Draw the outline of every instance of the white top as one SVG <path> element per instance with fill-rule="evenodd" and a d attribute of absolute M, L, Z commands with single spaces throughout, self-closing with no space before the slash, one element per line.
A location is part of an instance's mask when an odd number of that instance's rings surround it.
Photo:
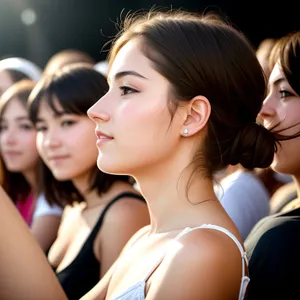
<path fill-rule="evenodd" d="M 242 246 L 235 236 L 231 232 L 224 228 L 216 225 L 206 224 L 200 225 L 202 226 L 192 228 L 188 227 L 181 231 L 174 240 L 177 241 L 181 237 L 186 234 L 192 231 L 199 229 L 210 229 L 220 231 L 230 237 L 237 246 L 241 254 L 242 264 L 242 277 L 240 287 L 239 297 L 238 300 L 243 300 L 244 298 L 247 287 L 250 281 L 249 277 L 245 275 L 245 270 L 248 265 L 247 255 Z M 153 266 L 142 280 L 138 282 L 134 285 L 127 289 L 124 293 L 114 298 L 114 300 L 143 300 L 146 298 L 145 291 L 146 283 L 149 278 L 160 264 L 169 250 L 168 247 L 154 266 Z M 172 245 L 171 243 L 170 249 Z"/>
<path fill-rule="evenodd" d="M 251 172 L 239 170 L 222 179 L 219 186 L 216 183 L 215 190 L 216 194 L 225 210 L 236 225 L 244 241 L 255 224 L 262 218 L 269 215 L 270 209 L 269 202 L 270 196 L 265 186 L 256 175 Z"/>
<path fill-rule="evenodd" d="M 42 194 L 38 197 L 35 210 L 33 215 L 33 219 L 32 221 L 36 220 L 38 217 L 48 215 L 61 216 L 63 211 L 64 210 L 60 207 L 56 205 L 50 206 L 46 200 L 44 195 Z"/>

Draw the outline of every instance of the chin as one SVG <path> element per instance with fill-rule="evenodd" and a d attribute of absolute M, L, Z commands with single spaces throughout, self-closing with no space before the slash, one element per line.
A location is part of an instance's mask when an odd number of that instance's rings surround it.
<path fill-rule="evenodd" d="M 55 179 L 59 181 L 67 181 L 72 179 L 72 175 L 71 177 L 70 174 L 64 173 L 52 173 Z"/>
<path fill-rule="evenodd" d="M 100 160 L 98 157 L 97 163 L 97 167 L 104 173 L 114 175 L 129 175 L 127 171 L 129 170 L 126 168 L 122 168 L 120 164 L 116 163 L 115 161 L 110 163 L 106 159 L 104 162 L 104 160 L 100 158 Z"/>
<path fill-rule="evenodd" d="M 21 173 L 25 171 L 21 168 L 19 167 L 21 166 L 6 166 L 7 170 L 10 172 L 17 173 Z"/>

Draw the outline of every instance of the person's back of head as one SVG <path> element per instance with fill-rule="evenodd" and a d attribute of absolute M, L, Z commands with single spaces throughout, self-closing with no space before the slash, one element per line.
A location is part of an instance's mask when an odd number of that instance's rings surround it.
<path fill-rule="evenodd" d="M 23 58 L 17 57 L 11 57 L 0 60 L 0 97 L 4 93 L 6 89 L 10 87 L 14 83 L 24 79 L 29 79 L 33 81 L 37 81 L 40 79 L 42 72 L 41 68 L 33 62 Z"/>
<path fill-rule="evenodd" d="M 83 51 L 76 49 L 66 49 L 58 52 L 51 57 L 48 61 L 44 69 L 44 74 L 49 75 L 50 75 L 56 72 L 56 70 L 60 69 L 65 66 L 70 64 L 77 63 L 85 63 L 89 64 L 93 66 L 96 62 L 89 54 Z"/>

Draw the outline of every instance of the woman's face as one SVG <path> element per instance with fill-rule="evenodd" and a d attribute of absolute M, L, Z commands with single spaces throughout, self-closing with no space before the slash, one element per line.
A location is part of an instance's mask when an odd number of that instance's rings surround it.
<path fill-rule="evenodd" d="M 4 70 L 0 70 L 0 96 L 14 83 L 8 72 Z"/>
<path fill-rule="evenodd" d="M 293 135 L 300 131 L 300 96 L 292 89 L 281 70 L 280 65 L 276 64 L 270 76 L 269 83 L 269 92 L 264 102 L 260 115 L 263 119 L 264 126 L 269 128 L 281 122 L 275 129 L 276 131 L 284 129 L 280 134 L 285 135 Z M 275 156 L 271 167 L 278 172 L 296 175 L 300 175 L 300 137 L 286 141 L 282 141 Z"/>
<path fill-rule="evenodd" d="M 118 174 L 128 174 L 134 176 L 139 173 L 147 173 L 156 171 L 168 160 L 173 160 L 178 153 L 174 150 L 179 142 L 181 126 L 178 120 L 178 111 L 172 120 L 167 104 L 170 93 L 170 83 L 154 69 L 151 62 L 140 50 L 138 41 L 130 41 L 119 51 L 113 63 L 108 77 L 109 91 L 92 107 L 88 111 L 89 117 L 96 122 L 96 130 L 98 134 L 97 146 L 99 151 L 98 166 L 103 172 Z"/>
<path fill-rule="evenodd" d="M 38 151 L 43 160 L 57 180 L 75 180 L 81 178 L 85 178 L 89 175 L 97 160 L 97 150 L 95 146 L 96 139 L 93 122 L 87 116 L 72 114 L 65 112 L 59 102 L 55 100 L 55 107 L 59 114 L 55 113 L 49 106 L 45 100 L 41 100 L 37 117 L 38 121 L 36 125 L 37 131 L 37 145 Z"/>
<path fill-rule="evenodd" d="M 7 104 L 2 114 L 1 120 L 0 143 L 1 156 L 7 169 L 12 172 L 20 172 L 22 173 L 33 170 L 37 165 L 39 156 L 38 155 L 36 147 L 36 131 L 28 116 L 28 112 L 22 103 L 17 99 L 12 99 Z"/>

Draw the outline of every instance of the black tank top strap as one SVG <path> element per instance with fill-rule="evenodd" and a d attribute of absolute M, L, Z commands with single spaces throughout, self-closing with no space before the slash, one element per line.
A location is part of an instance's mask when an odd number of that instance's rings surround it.
<path fill-rule="evenodd" d="M 96 235 L 101 227 L 106 214 L 111 206 L 119 200 L 125 198 L 133 198 L 145 202 L 145 200 L 142 196 L 132 192 L 126 192 L 122 193 L 113 198 L 105 207 L 102 212 L 96 224 L 91 233 L 91 237 L 92 236 Z"/>

